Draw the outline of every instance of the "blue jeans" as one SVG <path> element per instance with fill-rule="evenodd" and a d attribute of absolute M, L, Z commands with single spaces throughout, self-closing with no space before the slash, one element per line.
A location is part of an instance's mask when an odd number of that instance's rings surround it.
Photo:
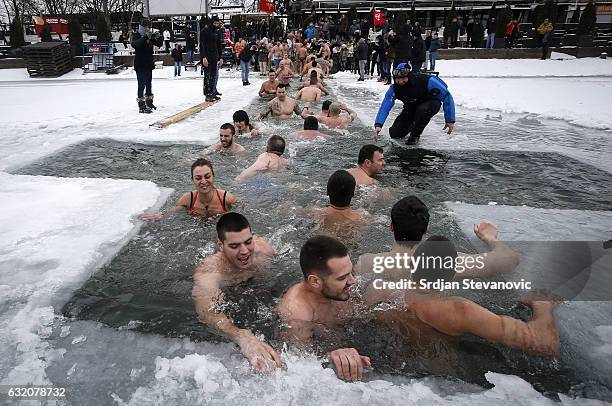
<path fill-rule="evenodd" d="M 187 59 L 189 63 L 193 63 L 193 58 L 194 52 L 193 50 L 189 50 L 185 53 L 187 54 Z"/>
<path fill-rule="evenodd" d="M 438 57 L 438 51 L 429 51 L 429 70 L 435 70 L 436 68 L 436 60 Z"/>
<path fill-rule="evenodd" d="M 494 47 L 495 37 L 495 33 L 490 33 L 492 34 L 488 34 L 487 37 L 486 48 L 492 48 Z"/>
<path fill-rule="evenodd" d="M 179 75 L 180 77 L 181 69 L 181 62 L 179 61 L 175 61 L 174 64 L 174 74 L 175 76 Z"/>
<path fill-rule="evenodd" d="M 436 70 L 435 69 L 435 65 L 437 57 L 438 51 L 430 51 L 429 54 L 429 61 L 430 65 L 429 67 L 430 71 Z"/>
<path fill-rule="evenodd" d="M 248 82 L 249 76 L 249 62 L 247 61 L 240 60 L 241 74 L 243 83 L 244 82 Z"/>

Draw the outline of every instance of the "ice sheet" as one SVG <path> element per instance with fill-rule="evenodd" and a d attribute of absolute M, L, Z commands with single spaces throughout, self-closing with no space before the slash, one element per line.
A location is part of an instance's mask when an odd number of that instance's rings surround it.
<path fill-rule="evenodd" d="M 55 316 L 52 305 L 63 303 L 75 288 L 79 286 L 105 261 L 109 259 L 136 229 L 132 216 L 160 202 L 167 196 L 168 190 L 163 192 L 151 182 L 103 179 L 67 179 L 47 177 L 17 176 L 0 173 L 0 194 L 2 202 L 0 213 L 0 332 L 0 381 L 12 383 L 45 383 L 44 367 L 62 353 L 62 349 L 52 349 L 44 339 L 48 336 Z"/>

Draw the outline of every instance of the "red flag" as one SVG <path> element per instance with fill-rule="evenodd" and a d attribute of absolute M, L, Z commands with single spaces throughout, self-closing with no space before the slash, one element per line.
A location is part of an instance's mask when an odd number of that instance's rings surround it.
<path fill-rule="evenodd" d="M 275 10 L 273 0 L 260 0 L 259 3 L 259 8 L 261 12 L 272 14 Z"/>
<path fill-rule="evenodd" d="M 373 16 L 373 22 L 375 30 L 377 26 L 387 24 L 388 22 L 384 17 L 384 13 L 385 12 L 372 10 Z"/>

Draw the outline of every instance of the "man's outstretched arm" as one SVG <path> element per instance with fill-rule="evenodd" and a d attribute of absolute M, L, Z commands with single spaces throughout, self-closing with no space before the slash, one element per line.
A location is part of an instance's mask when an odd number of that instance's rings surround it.
<path fill-rule="evenodd" d="M 196 272 L 194 276 L 195 285 L 192 294 L 198 319 L 232 341 L 239 345 L 241 353 L 248 359 L 250 363 L 256 370 L 261 371 L 273 369 L 274 366 L 279 367 L 283 366 L 279 355 L 272 347 L 256 338 L 250 330 L 245 329 L 241 329 L 234 324 L 231 319 L 219 310 L 215 309 L 223 300 L 221 291 L 219 288 L 220 274 L 211 272 Z"/>
<path fill-rule="evenodd" d="M 559 336 L 553 312 L 556 302 L 546 301 L 532 301 L 528 303 L 533 308 L 533 315 L 531 320 L 526 322 L 506 316 L 500 316 L 471 301 L 460 298 L 451 298 L 453 299 L 426 301 L 417 306 L 417 317 L 437 330 L 448 335 L 457 336 L 465 334 L 473 334 L 486 340 L 522 350 L 531 353 L 549 356 L 559 356 Z"/>

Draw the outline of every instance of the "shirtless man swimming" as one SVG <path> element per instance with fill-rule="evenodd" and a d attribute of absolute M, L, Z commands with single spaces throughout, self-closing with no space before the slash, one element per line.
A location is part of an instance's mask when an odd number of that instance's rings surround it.
<path fill-rule="evenodd" d="M 318 81 L 316 77 L 312 77 L 310 80 L 310 86 L 302 88 L 303 89 L 299 90 L 296 96 L 296 100 L 302 100 L 308 102 L 316 102 L 320 101 L 322 92 L 317 86 Z"/>
<path fill-rule="evenodd" d="M 229 123 L 224 123 L 220 128 L 219 134 L 220 142 L 212 145 L 208 147 L 205 151 L 205 153 L 217 152 L 240 153 L 246 153 L 246 149 L 234 141 L 236 137 L 235 133 L 236 131 L 234 126 Z"/>
<path fill-rule="evenodd" d="M 312 343 L 314 323 L 334 327 L 346 320 L 360 315 L 358 299 L 351 298 L 351 288 L 356 282 L 348 249 L 336 239 L 324 236 L 316 236 L 309 239 L 302 248 L 300 255 L 300 263 L 305 279 L 291 287 L 284 295 L 277 309 L 281 318 L 289 327 L 286 337 L 291 341 L 302 345 Z M 543 355 L 558 355 L 559 339 L 553 313 L 554 303 L 530 301 L 533 311 L 532 319 L 526 322 L 505 316 L 499 316 L 466 299 L 449 297 L 441 299 L 427 291 L 417 292 L 424 297 L 408 299 L 402 313 L 411 313 L 415 318 L 398 318 L 399 322 L 410 323 L 419 328 L 432 328 L 441 333 L 451 336 L 461 336 L 465 334 L 474 334 L 489 341 Z M 328 357 L 335 366 L 337 375 L 342 379 L 353 381 L 361 379 L 364 366 L 370 366 L 369 358 L 360 355 L 354 347 L 329 352 Z M 420 273 L 419 278 L 432 276 Z"/>
<path fill-rule="evenodd" d="M 290 63 L 288 64 L 283 61 L 285 60 L 281 60 L 279 64 L 279 67 L 276 73 L 279 83 L 284 85 L 289 87 L 290 81 L 293 77 L 293 71 L 291 70 Z"/>
<path fill-rule="evenodd" d="M 267 371 L 283 366 L 279 355 L 274 349 L 264 342 L 259 340 L 250 330 L 237 327 L 218 307 L 224 300 L 221 288 L 233 286 L 246 281 L 267 269 L 275 250 L 262 238 L 254 236 L 246 218 L 238 213 L 225 213 L 218 221 L 216 225 L 219 251 L 213 255 L 206 258 L 196 269 L 194 273 L 194 286 L 192 294 L 198 319 L 238 345 L 242 354 L 247 358 L 252 367 L 259 371 Z"/>
<path fill-rule="evenodd" d="M 294 113 L 300 117 L 303 111 L 299 107 L 295 99 L 287 96 L 286 87 L 280 83 L 276 90 L 276 96 L 274 99 L 267 103 L 267 108 L 260 116 L 261 120 L 271 113 L 273 117 L 286 118 L 291 118 Z"/>
<path fill-rule="evenodd" d="M 307 116 L 304 120 L 304 129 L 301 131 L 294 132 L 293 135 L 305 139 L 314 139 L 320 137 L 326 139 L 326 140 L 332 137 L 328 135 L 318 131 L 318 121 L 316 117 L 312 116 Z"/>
<path fill-rule="evenodd" d="M 351 201 L 354 196 L 356 184 L 355 179 L 346 170 L 338 170 L 332 174 L 328 180 L 327 187 L 327 194 L 329 198 L 330 206 L 320 209 L 315 209 L 314 216 L 319 218 L 322 222 L 322 229 L 344 236 L 348 232 L 347 227 L 354 226 L 363 226 L 371 216 L 366 210 L 357 210 L 350 207 Z"/>
<path fill-rule="evenodd" d="M 316 72 L 313 72 L 309 79 L 307 79 L 299 85 L 298 90 L 300 90 L 304 88 L 312 85 L 312 80 L 315 79 L 316 81 L 316 87 L 321 90 L 322 94 L 329 95 L 329 91 L 328 90 L 322 83 L 318 78 Z"/>
<path fill-rule="evenodd" d="M 349 124 L 353 122 L 357 116 L 355 112 L 342 103 L 336 102 L 332 102 L 329 107 L 329 112 L 328 117 L 319 117 L 319 122 L 325 124 L 329 128 L 346 128 Z M 342 111 L 344 111 L 349 114 L 341 114 Z"/>
<path fill-rule="evenodd" d="M 270 69 L 268 76 L 268 80 L 263 82 L 260 88 L 259 92 L 259 96 L 263 98 L 274 98 L 276 95 L 276 89 L 280 82 L 276 78 L 276 70 Z"/>
<path fill-rule="evenodd" d="M 239 181 L 243 179 L 254 175 L 259 172 L 270 171 L 277 171 L 286 167 L 288 163 L 288 160 L 282 156 L 284 152 L 286 144 L 284 139 L 280 136 L 274 134 L 267 142 L 266 152 L 260 154 L 255 162 L 248 168 L 244 170 L 241 174 L 236 177 L 236 181 Z"/>
<path fill-rule="evenodd" d="M 349 169 L 348 171 L 355 179 L 357 185 L 374 185 L 380 182 L 371 176 L 382 173 L 385 163 L 384 158 L 383 149 L 373 144 L 369 144 L 361 147 L 358 157 L 358 167 Z"/>
<path fill-rule="evenodd" d="M 296 55 L 297 59 L 296 63 L 297 67 L 297 72 L 301 73 L 304 66 L 306 57 L 308 54 L 308 50 L 304 45 L 300 43 L 296 43 L 295 45 L 296 51 Z"/>

